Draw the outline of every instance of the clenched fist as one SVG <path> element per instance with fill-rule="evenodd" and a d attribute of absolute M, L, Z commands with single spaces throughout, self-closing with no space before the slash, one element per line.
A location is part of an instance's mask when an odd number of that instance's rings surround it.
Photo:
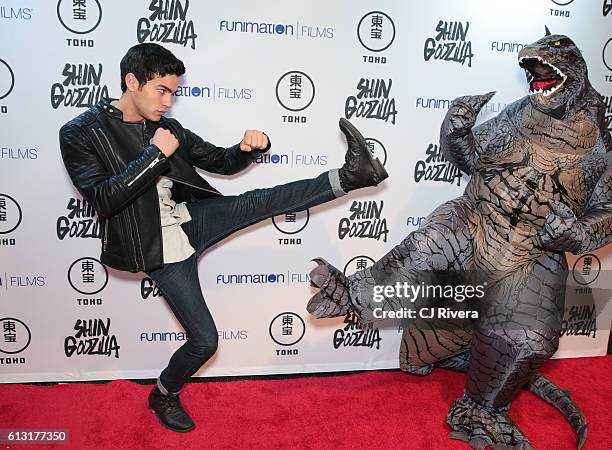
<path fill-rule="evenodd" d="M 179 143 L 175 136 L 169 130 L 162 128 L 157 128 L 153 137 L 151 138 L 150 143 L 157 146 L 162 152 L 166 157 L 170 157 L 177 149 L 179 147 Z"/>
<path fill-rule="evenodd" d="M 268 145 L 268 138 L 263 132 L 256 130 L 246 130 L 243 139 L 240 144 L 240 151 L 250 152 L 253 150 L 261 150 L 265 149 Z"/>

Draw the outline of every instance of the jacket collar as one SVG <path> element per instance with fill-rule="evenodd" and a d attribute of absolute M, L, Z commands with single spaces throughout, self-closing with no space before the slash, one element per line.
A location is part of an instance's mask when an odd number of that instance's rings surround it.
<path fill-rule="evenodd" d="M 106 114 L 116 119 L 123 120 L 123 115 L 121 111 L 110 103 L 118 99 L 107 98 L 103 98 L 98 102 L 97 106 Z"/>
<path fill-rule="evenodd" d="M 102 110 L 105 114 L 113 118 L 121 121 L 125 123 L 143 123 L 141 122 L 124 122 L 123 119 L 123 112 L 111 104 L 114 101 L 119 100 L 112 98 L 103 98 L 98 102 L 96 106 Z M 158 122 L 152 122 L 148 120 L 144 120 L 146 124 L 157 124 L 164 123 L 165 118 L 164 117 Z"/>

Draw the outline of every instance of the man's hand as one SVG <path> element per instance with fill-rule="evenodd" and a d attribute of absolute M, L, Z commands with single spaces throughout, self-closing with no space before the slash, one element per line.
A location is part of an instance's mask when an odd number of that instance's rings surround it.
<path fill-rule="evenodd" d="M 268 138 L 263 132 L 256 130 L 246 130 L 243 139 L 240 144 L 240 150 L 246 152 L 250 152 L 253 150 L 261 150 L 265 149 L 268 145 Z"/>
<path fill-rule="evenodd" d="M 175 136 L 169 130 L 162 128 L 157 128 L 154 135 L 150 141 L 150 143 L 157 146 L 162 152 L 166 157 L 170 157 L 176 151 L 179 146 L 179 143 Z"/>
<path fill-rule="evenodd" d="M 544 226 L 540 233 L 540 239 L 542 244 L 545 249 L 559 252 L 570 252 L 574 254 L 581 253 L 582 242 L 585 234 L 584 225 L 579 222 L 571 209 L 566 205 L 560 202 L 553 200 L 549 200 L 551 211 L 547 216 Z"/>

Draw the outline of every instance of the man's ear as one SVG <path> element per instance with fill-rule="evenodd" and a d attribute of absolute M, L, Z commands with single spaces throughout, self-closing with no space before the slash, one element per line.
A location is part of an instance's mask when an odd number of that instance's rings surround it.
<path fill-rule="evenodd" d="M 140 86 L 140 84 L 134 74 L 130 72 L 126 74 L 125 78 L 125 82 L 128 91 L 133 91 L 131 92 L 138 90 Z"/>

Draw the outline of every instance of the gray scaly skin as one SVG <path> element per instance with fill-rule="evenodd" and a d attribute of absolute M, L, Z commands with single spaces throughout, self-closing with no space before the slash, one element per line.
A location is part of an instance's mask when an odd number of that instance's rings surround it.
<path fill-rule="evenodd" d="M 402 283 L 415 284 L 437 282 L 449 273 L 459 273 L 467 279 L 472 272 L 489 283 L 477 319 L 450 326 L 439 319 L 405 319 L 400 354 L 400 368 L 410 373 L 425 375 L 438 366 L 467 371 L 465 394 L 451 405 L 447 420 L 453 431 L 450 437 L 464 440 L 474 448 L 532 448 L 527 439 L 508 415 L 510 403 L 520 389 L 528 389 L 559 409 L 576 430 L 578 449 L 586 442 L 586 418 L 568 395 L 536 371 L 557 350 L 563 310 L 567 266 L 563 252 L 578 254 L 598 249 L 612 242 L 612 140 L 604 124 L 605 105 L 588 80 L 586 64 L 575 44 L 564 35 L 548 35 L 519 52 L 519 65 L 526 70 L 531 93 L 508 106 L 501 114 L 475 127 L 476 117 L 494 93 L 456 98 L 441 126 L 440 143 L 444 157 L 472 177 L 463 195 L 438 207 L 421 226 L 372 266 L 347 277 L 320 258 L 311 280 L 321 290 L 310 300 L 307 310 L 316 317 L 335 317 L 355 310 L 365 322 L 374 320 L 373 310 L 393 311 L 426 307 L 430 299 L 422 297 L 413 302 L 403 297 L 386 296 L 382 302 L 373 302 L 373 287 Z"/>

